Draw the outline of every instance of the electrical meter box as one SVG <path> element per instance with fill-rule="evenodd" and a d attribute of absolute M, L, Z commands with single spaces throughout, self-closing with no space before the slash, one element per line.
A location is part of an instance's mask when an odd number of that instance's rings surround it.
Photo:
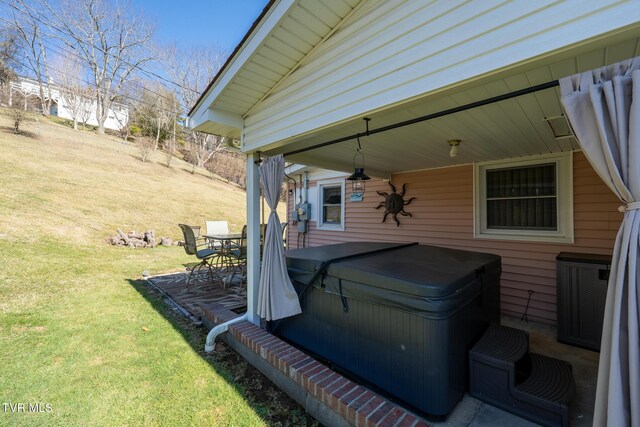
<path fill-rule="evenodd" d="M 309 221 L 311 216 L 311 205 L 308 203 L 301 203 L 297 205 L 296 204 L 295 217 L 295 218 L 298 222 L 303 221 Z"/>
<path fill-rule="evenodd" d="M 294 214 L 294 219 L 297 223 L 297 227 L 298 233 L 307 233 L 308 222 L 311 218 L 311 205 L 308 203 L 299 203 L 296 207 Z"/>

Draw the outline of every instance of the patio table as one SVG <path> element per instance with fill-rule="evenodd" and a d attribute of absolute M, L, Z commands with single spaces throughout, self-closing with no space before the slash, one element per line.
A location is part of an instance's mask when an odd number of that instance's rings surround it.
<path fill-rule="evenodd" d="M 225 234 L 206 234 L 202 237 L 209 240 L 212 246 L 219 242 L 219 252 L 212 264 L 214 271 L 224 284 L 229 274 L 233 274 L 234 271 L 229 272 L 230 267 L 237 268 L 237 258 L 233 255 L 233 251 L 239 248 L 242 237 L 242 233 L 229 233 Z"/>

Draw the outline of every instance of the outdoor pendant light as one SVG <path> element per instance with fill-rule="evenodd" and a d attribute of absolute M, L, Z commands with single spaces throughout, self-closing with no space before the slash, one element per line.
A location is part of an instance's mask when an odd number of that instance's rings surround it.
<path fill-rule="evenodd" d="M 359 137 L 357 138 L 358 144 L 358 148 L 354 156 L 353 161 L 354 173 L 346 179 L 352 182 L 352 193 L 351 191 L 352 198 L 359 198 L 364 195 L 365 187 L 365 181 L 371 178 L 364 173 L 364 155 L 363 155 L 359 139 Z M 356 167 L 356 160 L 359 155 L 361 158 L 361 167 Z"/>

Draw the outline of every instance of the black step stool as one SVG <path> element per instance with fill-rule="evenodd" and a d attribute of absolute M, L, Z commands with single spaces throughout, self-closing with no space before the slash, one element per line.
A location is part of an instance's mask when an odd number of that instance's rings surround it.
<path fill-rule="evenodd" d="M 569 411 L 568 404 L 575 394 L 575 382 L 573 377 L 571 364 L 565 361 L 529 352 L 529 336 L 527 332 L 503 326 L 492 324 L 475 346 L 469 351 L 470 369 L 470 395 L 507 411 L 547 426 L 569 426 Z"/>

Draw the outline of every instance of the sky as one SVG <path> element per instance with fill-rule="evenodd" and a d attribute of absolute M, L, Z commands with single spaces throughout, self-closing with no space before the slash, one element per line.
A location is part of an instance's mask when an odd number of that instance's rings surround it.
<path fill-rule="evenodd" d="M 157 39 L 162 43 L 175 43 L 182 47 L 218 45 L 222 50 L 230 53 L 242 39 L 269 0 L 184 0 L 180 1 L 156 0 L 132 0 L 133 6 L 143 11 L 149 18 L 157 23 L 156 32 Z"/>

